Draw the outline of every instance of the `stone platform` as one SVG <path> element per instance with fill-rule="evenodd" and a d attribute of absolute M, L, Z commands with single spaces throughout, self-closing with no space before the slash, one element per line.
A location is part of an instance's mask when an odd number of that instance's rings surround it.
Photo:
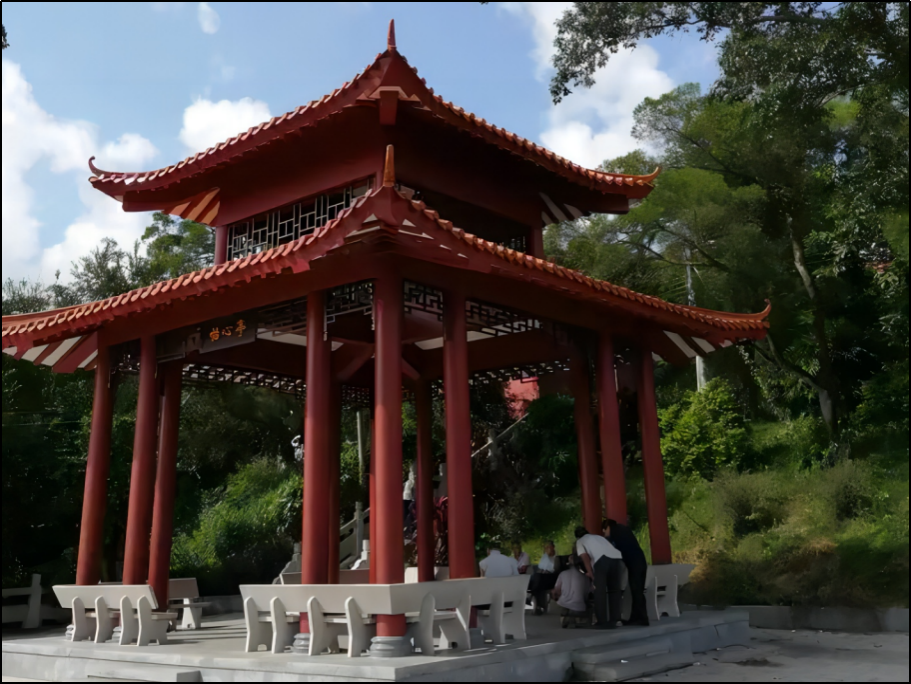
<path fill-rule="evenodd" d="M 528 617 L 528 641 L 433 657 L 417 656 L 394 660 L 350 659 L 343 655 L 308 658 L 295 655 L 245 654 L 243 620 L 227 617 L 206 622 L 202 631 L 176 634 L 168 646 L 139 649 L 64 641 L 62 628 L 40 634 L 4 633 L 2 647 L 2 676 L 47 681 L 79 681 L 130 680 L 134 681 L 293 682 L 325 681 L 332 682 L 563 682 L 569 677 L 599 681 L 619 681 L 692 664 L 692 655 L 735 645 L 749 645 L 750 635 L 747 613 L 699 611 L 676 619 L 666 619 L 649 628 L 626 628 L 608 632 L 561 629 L 556 616 Z"/>

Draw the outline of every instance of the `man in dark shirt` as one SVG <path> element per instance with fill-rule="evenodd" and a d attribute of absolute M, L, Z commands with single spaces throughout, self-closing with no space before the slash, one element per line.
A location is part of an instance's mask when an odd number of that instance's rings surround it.
<path fill-rule="evenodd" d="M 624 624 L 639 626 L 649 626 L 649 620 L 644 593 L 647 573 L 647 561 L 644 553 L 638 541 L 630 528 L 610 519 L 603 522 L 602 531 L 604 535 L 621 553 L 629 574 L 629 586 L 632 598 L 632 611 L 629 621 Z"/>

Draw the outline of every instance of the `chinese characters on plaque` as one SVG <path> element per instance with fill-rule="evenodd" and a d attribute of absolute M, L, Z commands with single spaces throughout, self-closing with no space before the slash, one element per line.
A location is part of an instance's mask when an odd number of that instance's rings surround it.
<path fill-rule="evenodd" d="M 256 323 L 250 316 L 241 314 L 228 318 L 220 319 L 204 324 L 200 327 L 202 335 L 202 345 L 201 352 L 206 353 L 251 343 L 255 341 L 257 328 Z"/>

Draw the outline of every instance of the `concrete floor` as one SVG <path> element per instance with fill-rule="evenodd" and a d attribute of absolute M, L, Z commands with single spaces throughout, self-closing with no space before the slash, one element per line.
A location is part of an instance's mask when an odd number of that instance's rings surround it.
<path fill-rule="evenodd" d="M 869 635 L 857 634 L 753 630 L 753 640 L 750 648 L 736 647 L 713 652 L 700 657 L 697 666 L 639 680 L 649 682 L 882 682 L 909 681 L 909 638 L 907 634 Z M 234 619 L 209 623 L 216 633 L 223 630 L 232 632 L 241 627 Z M 204 649 L 215 647 L 215 643 L 198 634 L 194 640 Z M 576 633 L 557 630 L 551 637 L 560 640 L 580 635 Z M 3 677 L 2 682 L 36 681 Z M 10 635 L 5 635 L 4 640 L 10 639 Z"/>
<path fill-rule="evenodd" d="M 705 655 L 696 666 L 635 681 L 655 682 L 909 682 L 909 638 L 907 634 L 864 635 L 860 634 L 755 630 L 752 647 L 748 649 L 737 647 Z"/>

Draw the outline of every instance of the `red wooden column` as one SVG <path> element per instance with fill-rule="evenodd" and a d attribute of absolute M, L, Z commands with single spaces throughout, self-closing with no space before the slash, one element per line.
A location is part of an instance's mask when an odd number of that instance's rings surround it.
<path fill-rule="evenodd" d="M 183 373 L 182 363 L 176 362 L 162 368 L 163 395 L 158 463 L 152 525 L 149 583 L 153 587 L 160 609 L 166 609 L 169 597 L 168 593 L 173 533 L 173 524 L 177 485 L 177 461 Z"/>
<path fill-rule="evenodd" d="M 328 542 L 329 514 L 330 437 L 331 369 L 331 345 L 325 335 L 326 292 L 312 292 L 307 297 L 307 397 L 305 407 L 304 491 L 302 550 L 302 585 L 319 585 L 328 583 L 328 570 L 326 551 Z M 301 630 L 304 635 L 309 633 L 308 619 L 304 614 L 301 619 Z"/>
<path fill-rule="evenodd" d="M 339 584 L 340 577 L 340 480 L 342 397 L 342 389 L 340 383 L 334 382 L 332 387 L 329 422 L 327 426 L 330 436 L 331 443 L 330 447 L 329 500 L 328 545 L 327 553 L 328 563 L 328 583 L 333 584 Z"/>
<path fill-rule="evenodd" d="M 444 306 L 444 385 L 446 416 L 447 468 L 449 500 L 449 541 L 450 573 L 453 580 L 476 577 L 476 565 L 474 531 L 474 510 L 472 480 L 471 445 L 471 432 L 466 305 L 466 298 L 460 293 L 449 292 L 446 296 Z"/>
<path fill-rule="evenodd" d="M 415 396 L 417 419 L 417 484 L 416 489 L 417 521 L 418 573 L 420 582 L 429 582 L 435 579 L 435 560 L 433 524 L 434 516 L 433 481 L 432 429 L 433 419 L 432 392 L 431 383 L 422 380 L 418 382 L 415 391 Z"/>
<path fill-rule="evenodd" d="M 607 332 L 602 332 L 599 340 L 598 361 L 598 377 L 600 432 L 607 518 L 613 519 L 622 524 L 626 524 L 628 520 L 626 482 L 622 446 L 614 346 L 612 337 Z"/>
<path fill-rule="evenodd" d="M 600 533 L 602 514 L 594 425 L 591 406 L 590 385 L 587 372 L 581 371 L 576 372 L 574 384 L 575 412 L 575 420 L 577 432 L 579 473 L 582 495 L 583 518 L 585 527 L 594 534 Z"/>
<path fill-rule="evenodd" d="M 649 350 L 643 350 L 640 361 L 638 397 L 647 506 L 652 556 L 652 564 L 663 565 L 672 563 L 672 553 L 669 532 L 664 468 L 660 442 L 660 429 L 657 410 L 653 358 Z"/>
<path fill-rule="evenodd" d="M 99 347 L 95 377 L 92 420 L 87 462 L 76 585 L 87 586 L 100 583 L 103 555 L 104 525 L 107 503 L 110 466 L 113 410 L 113 399 L 110 349 Z"/>
<path fill-rule="evenodd" d="M 123 580 L 124 585 L 139 585 L 147 583 L 150 553 L 150 541 L 156 469 L 156 454 L 158 434 L 159 396 L 157 378 L 156 342 L 154 336 L 141 339 L 141 350 L 139 388 L 128 514 Z"/>
<path fill-rule="evenodd" d="M 371 516 L 376 516 L 376 537 L 371 544 L 376 562 L 376 580 L 378 584 L 399 584 L 404 582 L 404 550 L 402 497 L 403 471 L 402 438 L 402 346 L 403 310 L 403 283 L 399 277 L 389 274 L 375 281 L 376 344 L 375 389 L 376 444 L 374 448 L 375 464 L 374 470 L 376 497 Z M 406 630 L 405 615 L 377 616 L 377 635 L 379 639 L 404 637 Z"/>
<path fill-rule="evenodd" d="M 220 265 L 226 263 L 227 259 L 228 245 L 228 226 L 220 226 L 215 228 L 215 246 L 214 265 Z"/>
<path fill-rule="evenodd" d="M 377 569 L 376 540 L 378 535 L 376 510 L 377 502 L 376 479 L 376 422 L 375 411 L 371 412 L 370 431 L 371 438 L 370 445 L 369 493 L 369 578 L 370 584 L 377 584 Z"/>

